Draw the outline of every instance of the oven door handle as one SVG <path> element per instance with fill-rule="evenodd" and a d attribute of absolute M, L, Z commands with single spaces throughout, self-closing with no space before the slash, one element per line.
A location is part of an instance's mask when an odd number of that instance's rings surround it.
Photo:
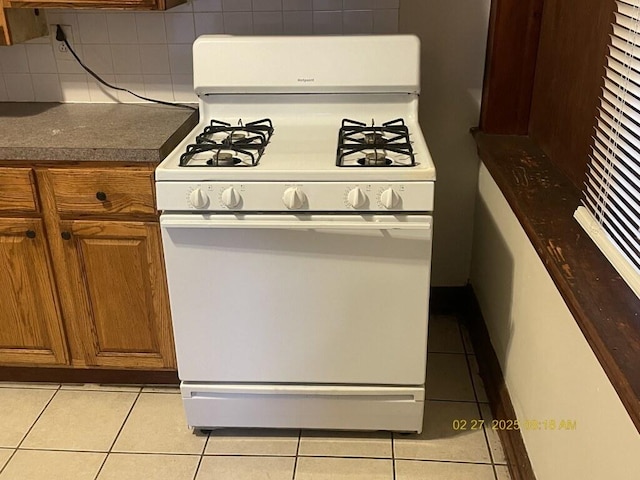
<path fill-rule="evenodd" d="M 302 220 L 232 218 L 206 218 L 201 217 L 193 218 L 188 215 L 171 215 L 163 214 L 159 220 L 163 228 L 178 229 L 222 228 L 255 229 L 280 229 L 313 230 L 323 229 L 336 230 L 407 230 L 430 231 L 432 227 L 431 217 L 425 215 L 421 221 L 408 222 L 390 221 L 342 220 Z"/>

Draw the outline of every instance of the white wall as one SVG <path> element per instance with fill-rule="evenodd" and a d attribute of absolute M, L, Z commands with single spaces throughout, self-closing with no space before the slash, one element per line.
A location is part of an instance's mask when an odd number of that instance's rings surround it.
<path fill-rule="evenodd" d="M 485 167 L 481 165 L 479 179 L 479 193 L 475 221 L 471 281 L 477 296 L 519 420 L 573 420 L 578 423 L 576 431 L 544 430 L 538 431 L 523 429 L 522 434 L 537 480 L 563 480 L 592 479 L 627 480 L 640 478 L 640 436 L 600 365 L 507 202 Z"/>
<path fill-rule="evenodd" d="M 95 10 L 44 10 L 49 24 L 66 24 L 72 27 L 74 40 L 72 44 L 88 66 L 110 82 L 131 89 L 137 93 L 167 101 L 190 102 L 198 101 L 193 93 L 191 46 L 197 35 L 212 33 L 245 34 L 318 34 L 397 33 L 399 0 L 190 0 L 185 4 L 164 12 L 130 12 Z M 139 102 L 135 97 L 103 88 L 72 59 L 66 60 L 54 57 L 50 37 L 45 37 L 10 47 L 0 47 L 0 101 L 73 102 Z"/>
<path fill-rule="evenodd" d="M 197 35 L 208 33 L 261 34 L 298 34 L 415 33 L 422 39 L 422 87 L 420 115 L 423 129 L 437 167 L 436 216 L 432 281 L 435 286 L 457 286 L 467 284 L 471 253 L 471 238 L 477 174 L 477 159 L 469 128 L 477 125 L 478 121 L 490 0 L 313 0 L 192 0 L 166 12 L 129 12 L 86 10 L 45 10 L 48 22 L 72 25 L 75 48 L 88 65 L 107 80 L 145 95 L 167 101 L 196 102 L 192 85 L 191 44 Z M 0 47 L 0 101 L 135 102 L 140 101 L 126 93 L 109 91 L 83 72 L 74 60 L 62 60 L 54 57 L 50 38 L 46 37 L 11 47 Z"/>
<path fill-rule="evenodd" d="M 402 0 L 400 6 L 399 30 L 403 33 L 415 33 L 421 38 L 422 52 L 422 90 L 420 100 L 420 121 L 437 169 L 432 283 L 437 286 L 459 286 L 467 283 L 470 265 L 473 221 L 478 165 L 475 144 L 468 129 L 479 124 L 479 98 L 482 87 L 490 0 Z"/>

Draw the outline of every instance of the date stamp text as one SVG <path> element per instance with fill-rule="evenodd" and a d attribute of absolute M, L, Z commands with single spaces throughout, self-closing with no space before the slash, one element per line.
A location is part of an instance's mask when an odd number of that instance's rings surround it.
<path fill-rule="evenodd" d="M 467 430 L 471 431 L 485 428 L 493 430 L 529 430 L 552 431 L 556 430 L 563 431 L 573 431 L 577 430 L 577 421 L 574 419 L 524 419 L 526 420 L 508 419 L 495 420 L 486 421 L 482 419 L 453 419 L 452 424 L 452 429 L 456 431 L 463 431 Z"/>

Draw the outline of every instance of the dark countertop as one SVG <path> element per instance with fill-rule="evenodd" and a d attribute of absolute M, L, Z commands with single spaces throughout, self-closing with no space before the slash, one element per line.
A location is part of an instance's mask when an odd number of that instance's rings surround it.
<path fill-rule="evenodd" d="M 0 103 L 0 160 L 55 161 L 98 161 L 159 162 L 176 146 L 197 123 L 199 113 L 187 109 L 143 104 L 72 104 L 50 103 Z"/>

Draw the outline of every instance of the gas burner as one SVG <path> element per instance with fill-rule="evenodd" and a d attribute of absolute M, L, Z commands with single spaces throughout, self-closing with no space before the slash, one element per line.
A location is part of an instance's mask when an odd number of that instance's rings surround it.
<path fill-rule="evenodd" d="M 225 151 L 217 150 L 210 159 L 206 161 L 206 164 L 212 166 L 233 166 L 238 164 L 242 162 L 242 160 L 236 156 L 235 157 L 233 152 Z"/>
<path fill-rule="evenodd" d="M 366 152 L 365 157 L 357 160 L 357 164 L 364 166 L 391 166 L 394 161 L 388 158 L 385 151 L 374 150 L 373 152 Z"/>
<path fill-rule="evenodd" d="M 210 143 L 200 143 L 188 145 L 185 152 L 180 156 L 180 166 L 193 167 L 249 167 L 257 165 L 261 151 L 259 150 L 252 150 L 235 147 L 222 146 Z"/>
<path fill-rule="evenodd" d="M 382 135 L 382 133 L 376 132 L 373 132 L 369 133 L 364 133 L 364 142 L 369 145 L 383 145 L 387 143 L 387 138 Z"/>
<path fill-rule="evenodd" d="M 220 146 L 231 147 L 236 145 L 261 147 L 267 144 L 267 138 L 263 135 L 255 135 L 243 130 L 238 130 L 229 132 L 222 130 L 213 130 L 209 127 L 207 127 L 204 132 L 200 133 L 196 138 L 196 143 L 210 143 Z"/>
<path fill-rule="evenodd" d="M 274 131 L 272 124 L 269 118 L 244 124 L 239 120 L 236 126 L 221 121 L 213 120 L 195 139 L 196 143 L 188 145 L 185 152 L 180 156 L 180 166 L 243 167 L 257 165 Z"/>
<path fill-rule="evenodd" d="M 227 141 L 232 143 L 245 141 L 246 137 L 247 139 L 247 135 L 245 132 L 241 131 L 237 131 L 230 133 L 227 137 Z"/>
<path fill-rule="evenodd" d="M 373 119 L 371 126 L 361 122 L 347 119 L 343 119 L 339 134 L 336 161 L 336 165 L 340 167 L 409 167 L 416 166 L 413 150 L 409 137 L 408 129 L 401 118 L 384 123 L 380 126 L 375 126 Z"/>

